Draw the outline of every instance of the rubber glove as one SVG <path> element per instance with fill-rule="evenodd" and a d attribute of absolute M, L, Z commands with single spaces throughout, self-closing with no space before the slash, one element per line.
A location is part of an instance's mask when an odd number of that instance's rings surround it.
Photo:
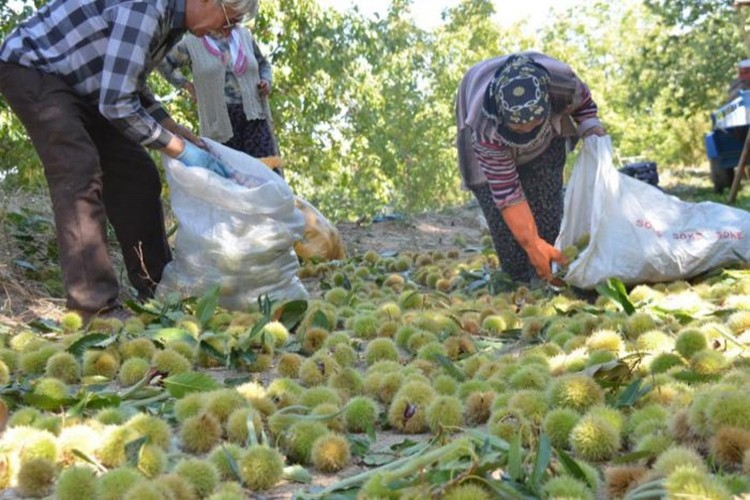
<path fill-rule="evenodd" d="M 201 167 L 209 170 L 224 178 L 229 177 L 228 170 L 219 160 L 216 156 L 188 141 L 184 141 L 185 146 L 182 152 L 176 158 L 189 167 Z"/>
<path fill-rule="evenodd" d="M 547 281 L 552 281 L 554 278 L 551 271 L 551 262 L 553 261 L 563 265 L 567 264 L 567 260 L 558 249 L 539 237 L 536 224 L 528 202 L 525 200 L 520 203 L 506 207 L 501 212 L 503 218 L 514 237 L 527 254 L 530 262 L 536 271 L 539 277 Z"/>

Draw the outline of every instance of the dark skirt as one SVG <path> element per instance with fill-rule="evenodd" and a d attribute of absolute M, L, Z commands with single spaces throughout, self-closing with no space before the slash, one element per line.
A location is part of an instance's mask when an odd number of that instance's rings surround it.
<path fill-rule="evenodd" d="M 535 219 L 539 235 L 550 244 L 554 244 L 559 233 L 563 214 L 563 172 L 566 156 L 565 138 L 556 138 L 540 156 L 518 167 L 519 178 L 525 195 Z M 505 223 L 494 201 L 488 183 L 475 186 L 469 186 L 477 200 L 487 221 L 491 237 L 503 271 L 507 272 L 514 281 L 528 282 L 537 274 L 529 261 L 526 253 L 515 239 Z"/>
<path fill-rule="evenodd" d="M 278 146 L 268 119 L 247 120 L 242 104 L 228 104 L 227 107 L 234 136 L 229 140 L 223 144 L 229 147 L 245 153 L 256 158 L 260 158 L 275 157 L 279 156 Z"/>

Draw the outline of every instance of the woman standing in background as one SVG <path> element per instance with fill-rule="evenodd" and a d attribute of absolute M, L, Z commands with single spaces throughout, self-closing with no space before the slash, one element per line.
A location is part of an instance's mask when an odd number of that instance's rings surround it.
<path fill-rule="evenodd" d="M 197 104 L 200 134 L 259 159 L 282 176 L 282 163 L 273 130 L 268 99 L 272 86 L 272 73 L 270 64 L 261 51 L 249 30 L 243 26 L 227 19 L 228 36 L 218 32 L 202 36 L 187 35 L 169 52 L 157 69 L 175 87 L 186 90 Z M 190 66 L 192 74 L 192 81 L 184 76 L 180 69 Z M 253 18 L 258 8 L 256 0 L 248 17 Z"/>

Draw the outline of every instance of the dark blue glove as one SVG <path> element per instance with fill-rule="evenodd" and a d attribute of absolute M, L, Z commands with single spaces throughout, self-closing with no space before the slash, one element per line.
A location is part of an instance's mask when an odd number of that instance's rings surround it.
<path fill-rule="evenodd" d="M 179 154 L 176 158 L 189 167 L 201 167 L 209 170 L 224 178 L 229 176 L 228 170 L 214 155 L 203 149 L 188 141 L 184 141 L 185 146 L 183 152 Z"/>

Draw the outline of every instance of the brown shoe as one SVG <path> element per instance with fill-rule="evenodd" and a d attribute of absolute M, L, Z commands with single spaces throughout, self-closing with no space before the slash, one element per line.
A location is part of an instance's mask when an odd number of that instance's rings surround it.
<path fill-rule="evenodd" d="M 121 305 L 115 305 L 115 306 L 104 308 L 98 311 L 93 312 L 91 311 L 77 311 L 82 318 L 85 325 L 87 325 L 95 318 L 110 319 L 114 318 L 124 322 L 135 316 L 132 312 Z"/>
<path fill-rule="evenodd" d="M 102 312 L 97 316 L 100 317 L 110 319 L 110 318 L 117 319 L 123 322 L 134 317 L 134 313 L 128 309 L 121 305 L 116 306 Z"/>

